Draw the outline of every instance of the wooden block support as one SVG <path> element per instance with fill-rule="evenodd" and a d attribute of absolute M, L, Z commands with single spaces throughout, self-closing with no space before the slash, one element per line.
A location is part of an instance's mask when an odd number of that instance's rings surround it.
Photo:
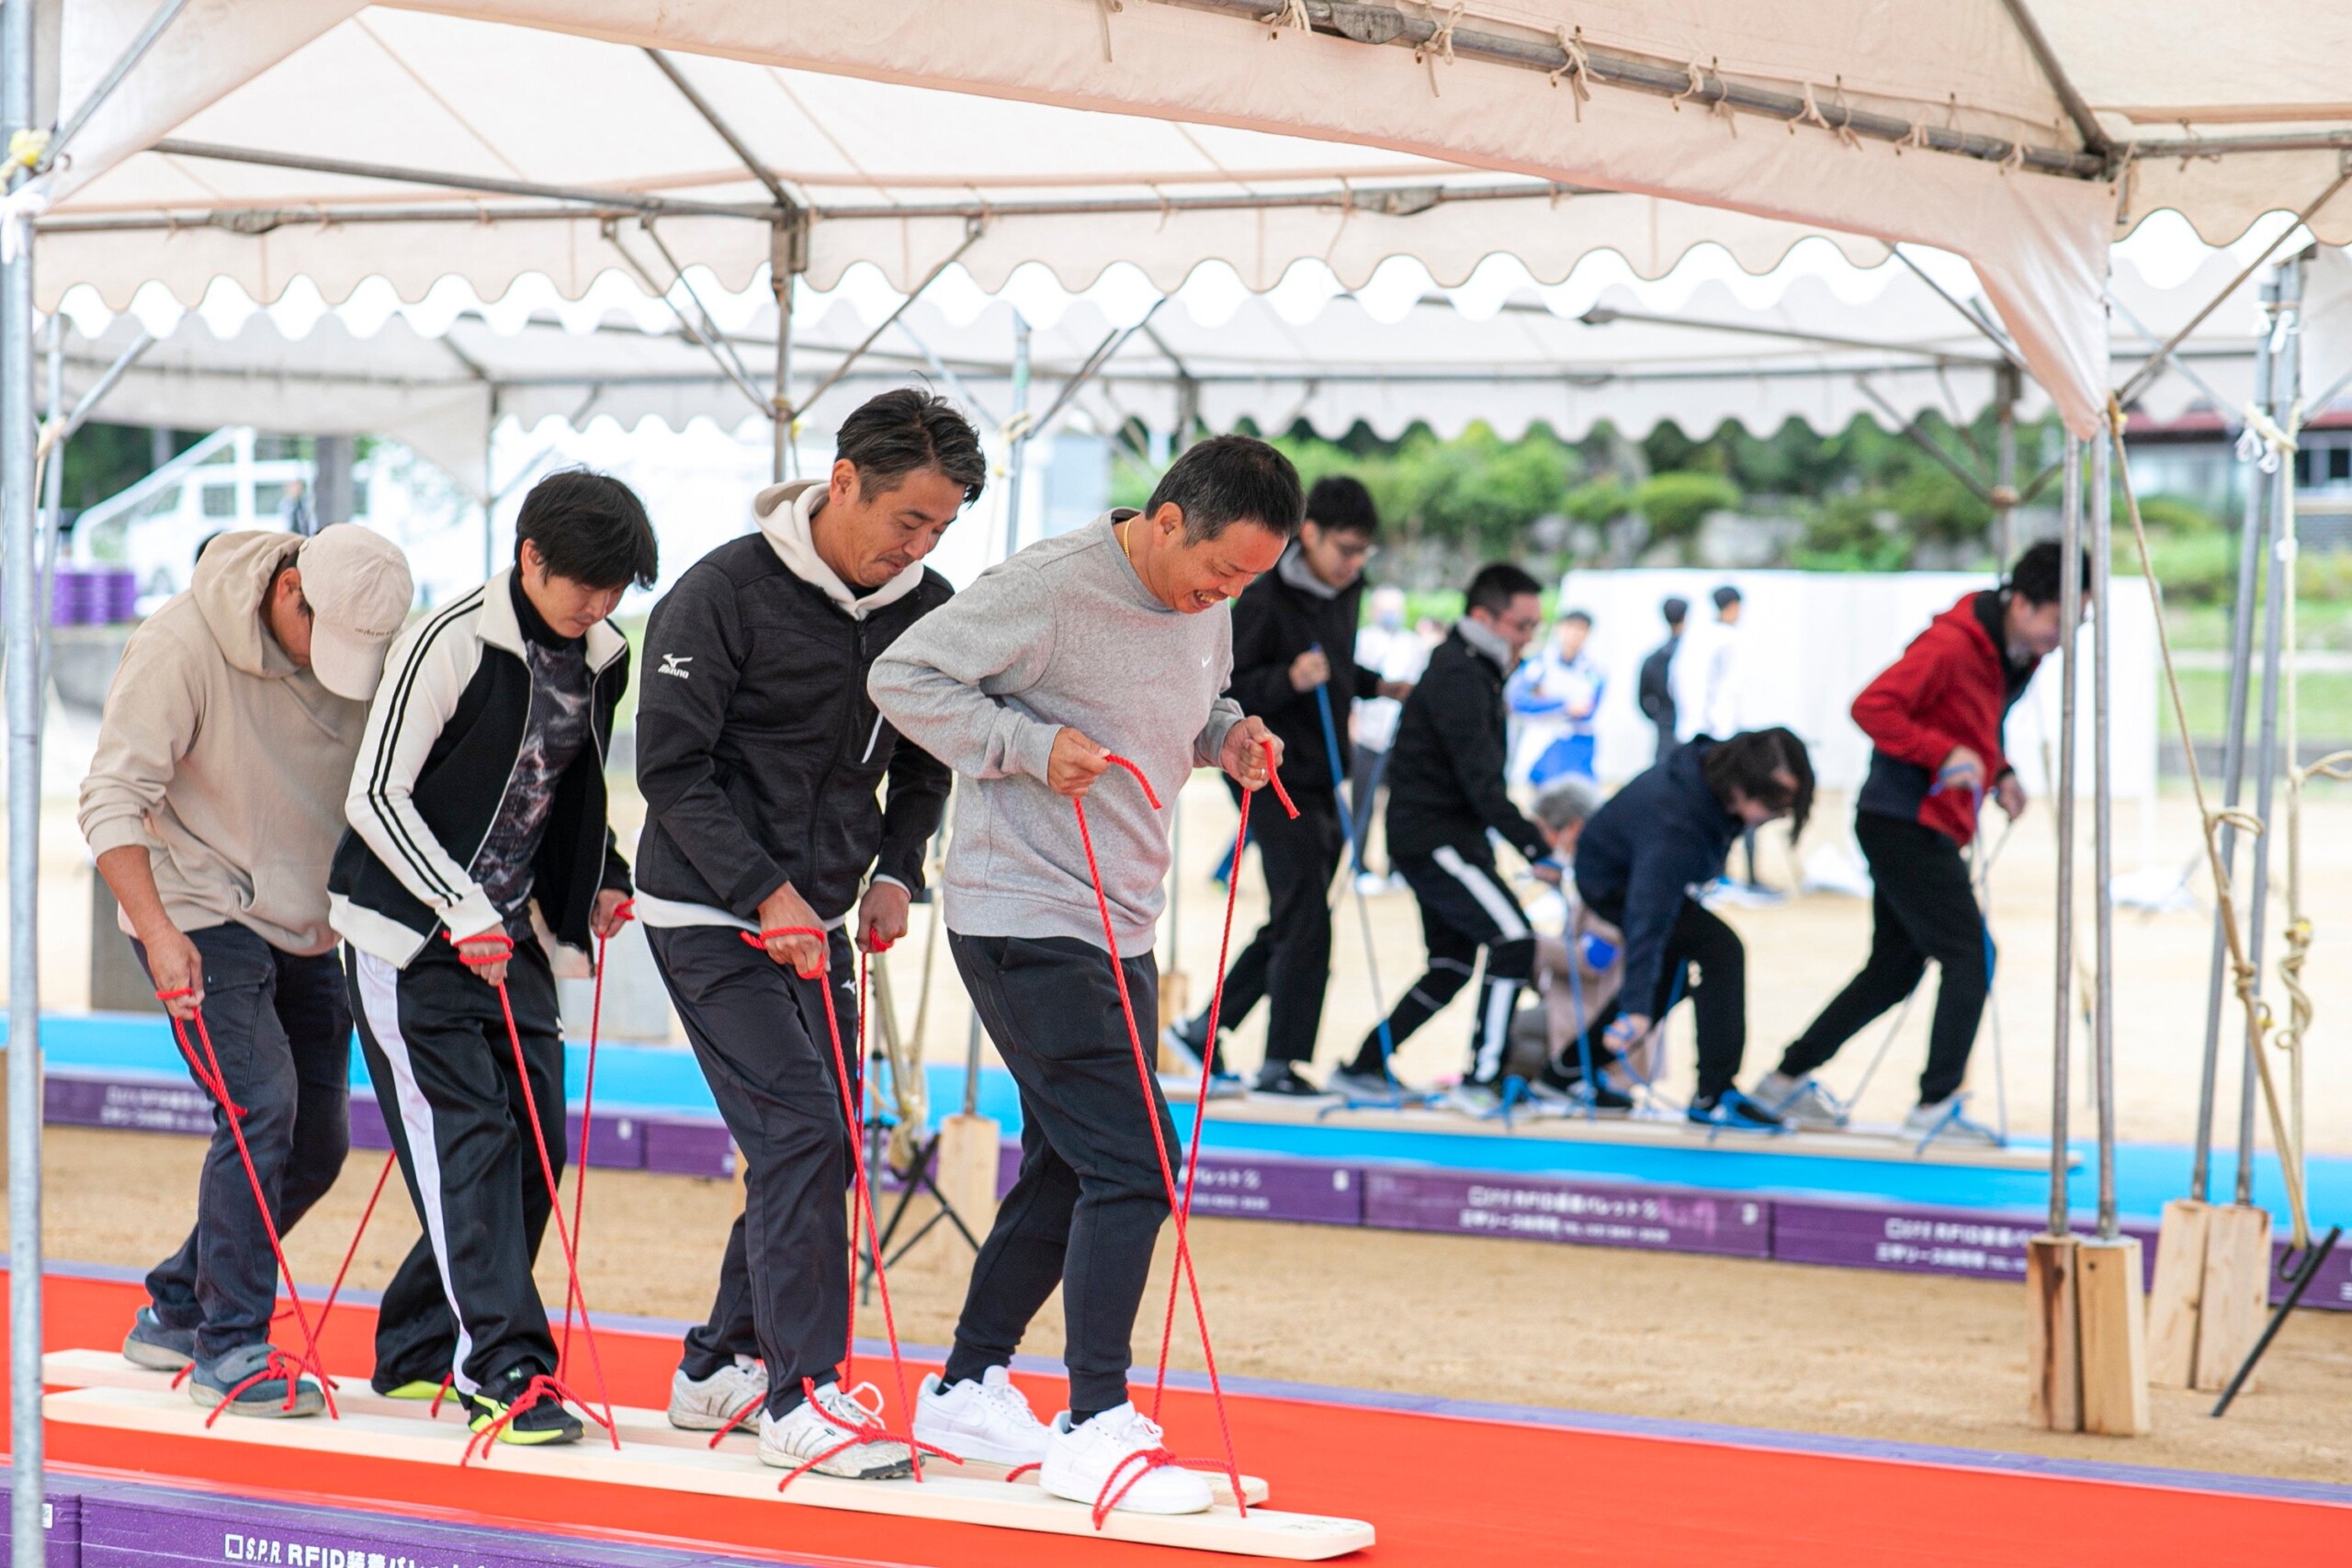
<path fill-rule="evenodd" d="M 2086 1239 L 2077 1244 L 2077 1297 L 2082 1381 L 2082 1424 L 2084 1431 L 2117 1436 L 2144 1436 L 2151 1428 L 2142 1249 L 2137 1237 L 2119 1237 L 2113 1240 Z"/>
<path fill-rule="evenodd" d="M 996 1215 L 1001 1128 L 992 1118 L 958 1112 L 943 1119 L 940 1128 L 936 1171 L 939 1188 L 974 1236 L 984 1241 Z"/>
<path fill-rule="evenodd" d="M 1172 970 L 1159 977 L 1157 1011 L 1159 1030 L 1163 1032 L 1179 1021 L 1189 1017 L 1191 1012 L 1189 976 L 1182 970 Z M 1179 1070 L 1178 1065 L 1170 1063 L 1163 1048 L 1155 1050 L 1156 1069 L 1164 1073 Z"/>
<path fill-rule="evenodd" d="M 2196 1199 L 2168 1201 L 2164 1207 L 2148 1313 L 2149 1374 L 2154 1385 L 2183 1389 L 2194 1386 L 2201 1301 L 2206 1281 L 2209 1220 L 2214 1206 Z"/>
<path fill-rule="evenodd" d="M 2197 1390 L 2222 1390 L 2263 1331 L 2267 1314 L 2272 1230 L 2270 1214 L 2257 1206 L 2215 1206 L 2210 1216 L 2201 1292 L 2202 1303 L 2193 1385 Z M 2247 1391 L 2258 1386 L 2258 1377 L 2248 1381 Z"/>
<path fill-rule="evenodd" d="M 2026 1274 L 2029 1312 L 2029 1416 L 2033 1424 L 2052 1430 L 2071 1432 L 2082 1429 L 2082 1410 L 2076 1290 L 2078 1239 L 2072 1235 L 2042 1235 L 2029 1239 Z"/>

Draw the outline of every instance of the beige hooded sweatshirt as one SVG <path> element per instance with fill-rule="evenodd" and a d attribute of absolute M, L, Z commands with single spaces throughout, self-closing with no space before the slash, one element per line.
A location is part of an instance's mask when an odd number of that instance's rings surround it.
<path fill-rule="evenodd" d="M 254 531 L 220 535 L 204 552 L 187 591 L 173 597 L 131 635 L 107 696 L 91 771 L 80 787 L 79 825 L 94 855 L 134 843 L 149 849 L 156 885 L 170 919 L 184 931 L 239 922 L 283 952 L 312 955 L 334 948 L 326 884 L 332 852 L 345 826 L 343 806 L 367 717 L 368 705 L 334 696 L 286 655 L 262 619 L 264 595 L 277 569 L 302 543 L 287 533 Z"/>

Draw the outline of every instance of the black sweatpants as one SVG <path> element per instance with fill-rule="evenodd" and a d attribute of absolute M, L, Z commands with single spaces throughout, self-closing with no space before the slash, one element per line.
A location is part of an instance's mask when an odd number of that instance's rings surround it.
<path fill-rule="evenodd" d="M 1346 847 L 1338 801 L 1328 793 L 1302 792 L 1294 798 L 1301 815 L 1291 820 L 1269 793 L 1252 805 L 1250 839 L 1258 846 L 1271 899 L 1267 919 L 1227 971 L 1219 1026 L 1232 1029 L 1263 998 L 1270 1003 L 1265 1061 L 1306 1063 L 1313 1058 L 1329 980 L 1332 938 L 1330 887 Z"/>
<path fill-rule="evenodd" d="M 1134 1330 L 1159 1229 L 1170 1212 L 1151 1123 L 1156 1117 L 1171 1165 L 1178 1155 L 1175 1128 L 1153 1074 L 1148 1109 L 1106 950 L 1074 938 L 968 937 L 950 931 L 951 950 L 978 1015 L 1019 1089 L 1023 1121 L 1022 1168 L 976 1261 L 945 1373 L 950 1383 L 1009 1364 L 1030 1322 L 1059 1283 L 1064 1290 L 1065 1354 L 1073 1421 L 1125 1404 Z M 1139 1026 L 1157 1016 L 1157 971 L 1149 953 L 1122 961 L 1126 987 Z"/>
<path fill-rule="evenodd" d="M 744 1160 L 745 1206 L 730 1231 L 708 1320 L 687 1333 L 681 1365 L 690 1378 L 706 1378 L 738 1354 L 763 1359 L 770 1373 L 769 1412 L 779 1416 L 803 1402 L 803 1378 L 820 1386 L 833 1380 L 846 1353 L 851 1280 L 844 1189 L 852 1180 L 852 1156 L 821 990 L 728 927 L 647 928 L 650 945 L 713 1095 Z M 853 946 L 845 932 L 835 931 L 829 947 L 830 972 L 844 1064 L 853 1076 L 859 1072 Z"/>
<path fill-rule="evenodd" d="M 1692 1003 L 1697 1040 L 1696 1099 L 1710 1102 L 1735 1085 L 1744 1056 L 1746 1031 L 1744 945 L 1735 930 L 1693 898 L 1685 897 L 1668 939 L 1647 1016 L 1660 1023 L 1679 997 Z M 1622 929 L 1624 912 L 1621 902 L 1611 907 L 1588 899 L 1594 913 Z M 1620 995 L 1618 1009 L 1629 1011 L 1636 1003 Z"/>
<path fill-rule="evenodd" d="M 456 1388 L 467 1393 L 520 1365 L 552 1373 L 559 1353 L 532 1271 L 550 1212 L 550 1197 L 526 1113 L 523 1085 L 495 988 L 461 963 L 454 947 L 437 935 L 402 969 L 355 949 L 350 959 L 350 983 L 363 1053 L 424 1232 L 381 1298 L 372 1385 L 379 1392 L 454 1373 Z M 564 1055 L 557 993 L 547 956 L 535 939 L 517 942 L 507 971 L 506 987 L 550 1165 L 560 1180 L 567 1154 Z"/>
<path fill-rule="evenodd" d="M 351 1021 L 335 953 L 299 956 L 277 950 L 243 926 L 226 924 L 187 932 L 201 957 L 205 997 L 201 1013 L 229 1095 L 246 1112 L 241 1128 L 279 1234 L 288 1232 L 335 1182 L 349 1147 L 347 1113 Z M 177 1251 L 149 1272 L 145 1284 L 158 1321 L 169 1329 L 196 1331 L 198 1359 L 207 1361 L 269 1337 L 277 1279 L 276 1259 L 226 1114 L 215 1105 L 213 1134 L 198 1180 L 196 1224 Z M 185 1032 L 200 1060 L 203 1046 L 192 1023 Z M 144 965 L 146 949 L 133 939 L 133 948 Z"/>
<path fill-rule="evenodd" d="M 1471 1082 L 1491 1086 L 1500 1079 L 1509 1058 L 1509 1031 L 1520 992 L 1532 978 L 1536 945 L 1523 909 L 1498 874 L 1485 843 L 1467 848 L 1442 847 L 1430 854 L 1394 854 L 1391 860 L 1416 897 L 1422 921 L 1429 966 L 1388 1015 L 1390 1045 L 1399 1046 L 1452 999 L 1471 978 L 1480 948 L 1486 949 L 1485 976 L 1464 1075 Z M 1383 1071 L 1381 1033 L 1377 1026 L 1362 1041 L 1351 1070 L 1373 1077 Z"/>
<path fill-rule="evenodd" d="M 1826 1064 L 1851 1036 L 1907 998 L 1920 982 L 1930 959 L 1939 966 L 1940 977 L 1926 1066 L 1919 1080 L 1919 1103 L 1939 1104 L 1960 1089 L 1990 987 L 1989 940 L 1960 847 L 1949 836 L 1916 821 L 1867 813 L 1856 816 L 1856 834 L 1874 880 L 1872 947 L 1864 966 L 1786 1051 L 1779 1071 L 1800 1077 Z"/>

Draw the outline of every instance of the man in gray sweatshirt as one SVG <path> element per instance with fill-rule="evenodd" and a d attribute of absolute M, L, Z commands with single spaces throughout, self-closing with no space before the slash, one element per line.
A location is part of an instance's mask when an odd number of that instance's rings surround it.
<path fill-rule="evenodd" d="M 1281 759 L 1279 741 L 1222 694 L 1232 665 L 1228 601 L 1275 563 L 1299 527 L 1304 499 L 1290 462 L 1261 441 L 1227 435 L 1194 446 L 1171 467 L 1141 513 L 1123 510 L 1015 554 L 905 633 L 873 663 L 868 691 L 898 732 L 963 775 L 943 884 L 951 949 L 980 1017 L 1020 1089 L 1023 1118 L 1022 1170 L 977 1261 L 944 1375 L 924 1384 L 913 1435 L 965 1457 L 1039 1466 L 1046 1491 L 1091 1504 L 1117 1479 L 1119 1508 L 1153 1513 L 1201 1512 L 1211 1505 L 1204 1477 L 1146 1457 L 1160 1451 L 1160 1430 L 1127 1401 L 1131 1335 L 1167 1201 L 1152 1120 L 1171 1155 L 1180 1145 L 1154 1079 L 1147 1105 L 1074 802 L 1082 800 L 1127 997 L 1145 1027 L 1157 1016 L 1153 944 L 1170 858 L 1169 819 L 1113 757 L 1137 767 L 1161 801 L 1171 803 L 1193 767 L 1218 765 L 1247 789 L 1261 788 Z M 1057 1284 L 1063 1286 L 1071 1408 L 1046 1428 L 1004 1373 L 1028 1325 Z"/>

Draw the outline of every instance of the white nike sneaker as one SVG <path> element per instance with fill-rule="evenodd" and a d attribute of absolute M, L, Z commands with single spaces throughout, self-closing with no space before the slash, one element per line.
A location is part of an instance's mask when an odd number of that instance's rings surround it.
<path fill-rule="evenodd" d="M 1016 1467 L 1043 1462 L 1051 1435 L 1002 1367 L 989 1367 L 978 1383 L 967 1380 L 949 1387 L 938 1377 L 926 1377 L 921 1385 L 912 1433 L 917 1441 L 965 1459 Z"/>
<path fill-rule="evenodd" d="M 900 1441 L 863 1438 L 859 1434 L 876 1429 L 881 1407 L 878 1391 L 870 1407 L 831 1382 L 817 1388 L 815 1400 L 807 1400 L 779 1419 L 763 1410 L 759 1418 L 759 1460 L 772 1467 L 796 1471 L 806 1468 L 824 1475 L 857 1480 L 884 1480 L 908 1476 L 911 1472 L 911 1451 Z"/>
<path fill-rule="evenodd" d="M 689 1379 L 683 1368 L 674 1372 L 666 1417 L 674 1428 L 716 1432 L 735 1424 L 744 1411 L 765 1401 L 770 1388 L 765 1364 L 753 1358 L 741 1355 L 703 1380 Z"/>
<path fill-rule="evenodd" d="M 1781 1117 L 1784 1124 L 1802 1130 L 1840 1130 L 1849 1124 L 1848 1110 L 1813 1077 L 1793 1078 L 1772 1070 L 1758 1079 L 1748 1097 Z"/>
<path fill-rule="evenodd" d="M 1207 1512 L 1214 1497 L 1206 1477 L 1176 1465 L 1163 1446 L 1161 1428 L 1127 1403 L 1073 1427 L 1067 1411 L 1057 1416 L 1040 1471 L 1042 1489 L 1055 1496 L 1101 1508 L 1107 1485 L 1117 1495 L 1112 1509 L 1160 1516 Z"/>

